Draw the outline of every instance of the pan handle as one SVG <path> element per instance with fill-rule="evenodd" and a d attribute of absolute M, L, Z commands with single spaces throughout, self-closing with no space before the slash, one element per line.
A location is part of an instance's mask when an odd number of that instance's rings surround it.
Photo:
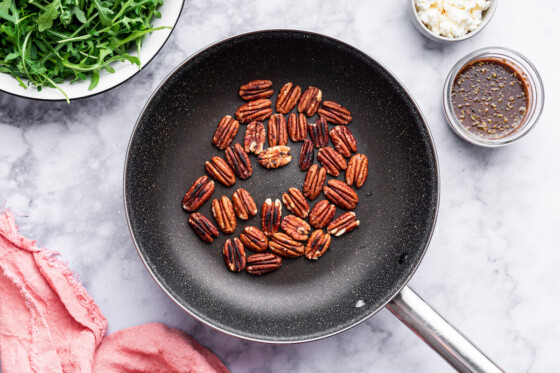
<path fill-rule="evenodd" d="M 386 307 L 459 372 L 504 372 L 485 355 L 470 341 L 433 309 L 409 287 L 405 286 L 397 296 Z"/>

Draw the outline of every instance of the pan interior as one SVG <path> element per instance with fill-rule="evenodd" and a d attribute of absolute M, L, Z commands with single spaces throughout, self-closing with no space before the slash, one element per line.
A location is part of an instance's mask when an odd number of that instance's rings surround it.
<path fill-rule="evenodd" d="M 360 51 L 327 37 L 295 31 L 270 31 L 244 35 L 220 43 L 199 53 L 186 62 L 169 77 L 150 100 L 139 120 L 131 141 L 125 173 L 126 206 L 131 230 L 140 254 L 157 281 L 176 302 L 194 316 L 214 327 L 231 334 L 254 340 L 281 343 L 316 339 L 341 331 L 368 317 L 384 306 L 409 279 L 422 257 L 431 235 L 436 216 L 438 187 L 436 158 L 429 133 L 421 115 L 405 90 L 384 68 Z M 313 263 L 305 258 L 285 259 L 281 269 L 265 276 L 257 277 L 229 272 L 224 265 L 221 248 L 226 239 L 238 236 L 245 225 L 260 226 L 259 216 L 240 223 L 234 235 L 222 235 L 212 244 L 204 244 L 187 225 L 187 215 L 181 208 L 182 197 L 195 179 L 204 174 L 204 161 L 224 153 L 211 145 L 212 135 L 221 116 L 234 114 L 236 108 L 243 103 L 237 95 L 240 85 L 255 79 L 273 80 L 276 94 L 283 83 L 291 81 L 305 88 L 310 85 L 323 89 L 323 99 L 337 102 L 351 110 L 353 119 L 349 127 L 357 139 L 359 151 L 369 158 L 369 179 L 358 192 L 360 202 L 355 211 L 361 223 L 360 228 L 342 238 L 333 238 L 331 247 L 323 257 Z M 301 143 L 291 143 L 293 160 L 287 167 L 271 171 L 261 168 L 252 154 L 253 176 L 229 189 L 217 183 L 213 198 L 232 194 L 239 187 L 247 188 L 259 206 L 267 198 L 279 198 L 290 186 L 301 187 L 305 175 L 297 166 Z M 198 211 L 211 218 L 209 201 Z M 235 141 L 242 142 L 246 127 L 242 124 Z"/>

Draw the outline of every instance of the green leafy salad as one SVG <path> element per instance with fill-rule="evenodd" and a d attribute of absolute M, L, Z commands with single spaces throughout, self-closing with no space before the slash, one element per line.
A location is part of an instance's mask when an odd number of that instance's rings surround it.
<path fill-rule="evenodd" d="M 131 49 L 136 48 L 139 56 L 143 37 L 148 33 L 168 27 L 153 28 L 151 22 L 152 18 L 161 16 L 157 9 L 164 0 L 0 0 L 0 73 L 7 73 L 17 79 L 22 87 L 32 84 L 40 90 L 44 86 L 56 88 L 69 100 L 66 94 L 58 84 L 68 81 L 90 80 L 89 90 L 95 88 L 98 84 L 100 71 L 105 70 L 111 73 L 115 71 L 110 64 L 115 61 L 127 61 L 140 66 L 139 58 L 129 54 Z"/>

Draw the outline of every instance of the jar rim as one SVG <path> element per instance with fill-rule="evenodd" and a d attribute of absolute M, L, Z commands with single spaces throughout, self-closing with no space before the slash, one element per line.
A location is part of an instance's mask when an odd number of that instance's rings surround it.
<path fill-rule="evenodd" d="M 525 56 L 511 49 L 502 47 L 488 47 L 477 50 L 466 55 L 457 62 L 450 71 L 445 82 L 443 92 L 443 105 L 444 113 L 448 123 L 456 134 L 465 140 L 473 144 L 485 147 L 497 147 L 510 144 L 518 140 L 523 137 L 532 130 L 540 118 L 544 105 L 544 88 L 541 77 L 536 68 Z M 451 98 L 453 88 L 453 84 L 459 72 L 468 64 L 483 58 L 491 58 L 502 59 L 516 67 L 519 71 L 523 73 L 525 83 L 529 92 L 527 113 L 525 115 L 518 130 L 501 138 L 489 139 L 478 136 L 466 129 L 459 121 L 453 109 Z"/>

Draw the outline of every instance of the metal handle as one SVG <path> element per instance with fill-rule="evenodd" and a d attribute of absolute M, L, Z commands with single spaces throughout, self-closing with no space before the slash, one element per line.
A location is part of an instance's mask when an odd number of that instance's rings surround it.
<path fill-rule="evenodd" d="M 432 348 L 438 353 L 459 372 L 504 372 L 485 355 L 470 341 L 433 309 L 409 287 L 405 286 L 399 294 L 387 305 L 388 309 Z"/>

